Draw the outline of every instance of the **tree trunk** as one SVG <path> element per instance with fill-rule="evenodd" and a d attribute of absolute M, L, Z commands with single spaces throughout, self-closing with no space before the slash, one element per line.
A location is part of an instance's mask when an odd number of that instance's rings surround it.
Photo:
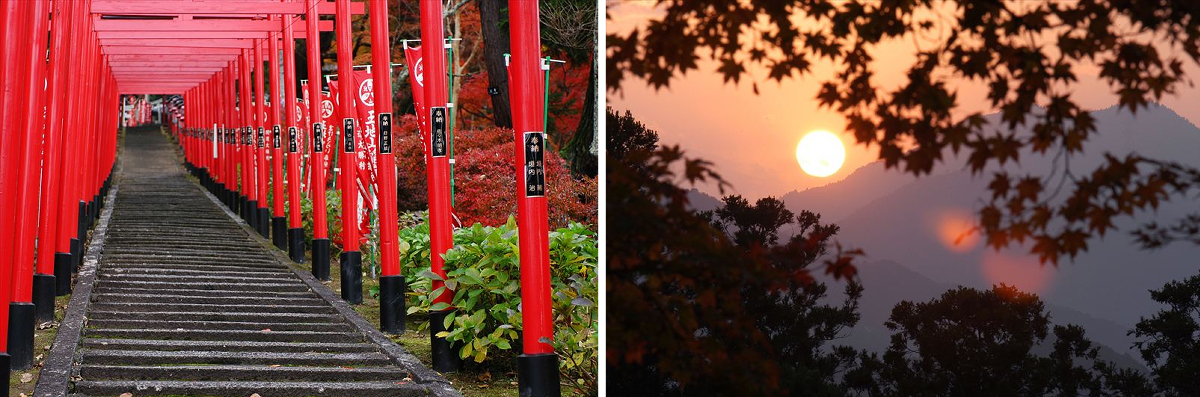
<path fill-rule="evenodd" d="M 570 163 L 570 167 L 573 173 L 596 177 L 598 170 L 598 159 L 595 151 L 597 134 L 597 97 L 598 71 L 597 60 L 593 59 L 589 64 L 589 71 L 588 86 L 580 120 L 574 136 L 564 146 L 560 153 Z"/>
<path fill-rule="evenodd" d="M 484 63 L 487 71 L 489 84 L 488 90 L 493 106 L 493 121 L 496 126 L 512 128 L 512 120 L 507 71 L 504 54 L 509 53 L 510 49 L 507 14 L 504 0 L 479 0 L 478 4 L 480 11 L 482 32 L 484 43 Z"/>

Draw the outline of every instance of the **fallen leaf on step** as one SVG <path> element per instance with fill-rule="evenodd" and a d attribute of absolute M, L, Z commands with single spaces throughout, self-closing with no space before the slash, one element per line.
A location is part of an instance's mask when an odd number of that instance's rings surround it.
<path fill-rule="evenodd" d="M 39 354 L 35 356 L 35 361 L 41 361 L 44 357 L 44 355 L 43 354 Z"/>
<path fill-rule="evenodd" d="M 266 329 L 262 329 L 262 332 L 271 332 L 272 330 L 268 328 L 264 328 Z"/>
<path fill-rule="evenodd" d="M 20 376 L 20 381 L 23 383 L 27 383 L 31 381 L 32 381 L 33 377 L 32 373 L 25 373 Z"/>
<path fill-rule="evenodd" d="M 262 397 L 257 393 L 253 393 L 253 394 L 249 396 L 252 397 Z"/>
<path fill-rule="evenodd" d="M 128 392 L 124 393 L 123 393 L 118 397 L 133 397 L 133 394 Z"/>

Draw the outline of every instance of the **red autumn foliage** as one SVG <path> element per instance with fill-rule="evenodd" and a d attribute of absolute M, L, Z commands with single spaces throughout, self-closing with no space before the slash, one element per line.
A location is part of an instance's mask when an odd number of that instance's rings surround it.
<path fill-rule="evenodd" d="M 509 216 L 516 214 L 516 192 L 513 157 L 515 153 L 514 136 L 511 130 L 498 128 L 456 130 L 454 138 L 456 163 L 454 169 L 455 191 L 455 213 L 465 225 L 477 223 L 493 226 L 502 225 Z M 565 162 L 556 152 L 546 151 L 547 195 L 551 228 L 563 227 L 573 221 L 596 225 L 598 182 L 593 178 L 573 178 Z M 422 210 L 427 208 L 426 171 L 422 141 L 416 131 L 416 116 L 407 115 L 400 118 L 394 140 L 398 178 L 398 203 L 401 210 Z"/>

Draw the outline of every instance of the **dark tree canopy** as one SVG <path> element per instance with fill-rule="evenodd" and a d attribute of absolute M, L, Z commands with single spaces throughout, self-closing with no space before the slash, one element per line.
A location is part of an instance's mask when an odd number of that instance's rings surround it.
<path fill-rule="evenodd" d="M 1168 396 L 1193 396 L 1200 395 L 1200 383 L 1197 379 L 1200 374 L 1200 274 L 1181 281 L 1170 282 L 1158 290 L 1152 290 L 1151 295 L 1154 300 L 1166 305 L 1168 307 L 1149 318 L 1143 318 L 1131 333 L 1140 340 L 1134 344 L 1140 349 L 1142 357 L 1148 364 L 1156 378 L 1164 394 Z"/>
<path fill-rule="evenodd" d="M 865 352 L 861 354 L 862 365 L 847 374 L 847 386 L 854 391 L 871 396 L 1080 396 L 1112 396 L 1151 395 L 1146 379 L 1132 370 L 1117 370 L 1109 363 L 1097 359 L 1099 349 L 1085 337 L 1083 328 L 1073 325 L 1051 325 L 1043 304 L 1037 296 L 1021 292 L 1012 287 L 1000 285 L 985 291 L 962 287 L 947 291 L 940 297 L 928 302 L 903 301 L 895 306 L 885 326 L 893 332 L 890 346 L 882 356 Z M 1035 354 L 1035 347 L 1044 344 L 1052 345 L 1049 354 Z M 1053 339 L 1047 338 L 1052 330 Z"/>
<path fill-rule="evenodd" d="M 746 248 L 733 243 L 725 233 L 688 208 L 686 190 L 680 186 L 707 180 L 725 184 L 705 161 L 685 158 L 679 147 L 655 147 L 656 137 L 628 114 L 613 124 L 614 112 L 609 111 L 609 136 L 622 149 L 607 151 L 609 225 L 607 289 L 609 307 L 620 307 L 607 317 L 610 392 L 638 395 L 785 395 L 790 390 L 809 390 L 808 395 L 840 395 L 834 381 L 825 378 L 855 354 L 849 349 L 827 352 L 823 345 L 858 320 L 857 301 L 861 288 L 850 282 L 845 303 L 835 306 L 817 302 L 825 295 L 825 286 L 814 282 L 809 266 L 819 263 L 839 277 L 853 275 L 849 253 L 839 252 L 823 255 L 837 227 L 819 224 L 817 216 L 807 212 L 789 222 L 799 222 L 803 233 L 782 246 Z"/>
<path fill-rule="evenodd" d="M 1091 114 L 1070 97 L 1078 66 L 1092 62 L 1100 67 L 1099 77 L 1118 95 L 1120 106 L 1134 112 L 1192 82 L 1183 73 L 1183 62 L 1200 62 L 1200 2 L 1160 0 L 1083 0 L 1076 2 L 973 0 L 942 1 L 926 0 L 767 0 L 751 2 L 727 0 L 660 0 L 666 14 L 631 33 L 608 35 L 608 89 L 618 91 L 631 75 L 655 87 L 667 87 L 676 77 L 699 68 L 702 54 L 712 59 L 728 83 L 752 77 L 750 70 L 768 70 L 768 79 L 777 81 L 804 76 L 817 61 L 833 61 L 837 75 L 824 83 L 817 96 L 819 103 L 846 116 L 846 128 L 862 146 L 878 145 L 885 164 L 918 175 L 927 174 L 949 153 L 965 152 L 973 173 L 991 173 L 990 194 L 979 210 L 979 222 L 989 244 L 997 248 L 1032 241 L 1032 251 L 1051 264 L 1087 249 L 1088 238 L 1112 231 L 1114 218 L 1157 207 L 1161 201 L 1200 192 L 1200 169 L 1133 154 L 1123 157 L 1107 156 L 1107 161 L 1093 170 L 1071 170 L 1071 156 L 1082 154 L 1096 128 Z M 878 44 L 892 40 L 917 40 L 916 62 L 907 66 L 907 82 L 896 89 L 879 88 L 873 78 L 880 65 L 873 56 Z M 1133 232 L 1144 247 L 1156 247 L 1180 239 L 1200 244 L 1199 212 L 1166 225 L 1147 224 Z M 986 85 L 991 107 L 1000 113 L 1004 125 L 998 133 L 987 126 L 981 112 L 960 113 L 956 81 L 970 81 Z M 1060 164 L 1052 175 L 1008 175 L 988 167 L 1019 161 L 1022 148 L 1041 156 L 1052 156 Z"/>
<path fill-rule="evenodd" d="M 734 242 L 740 246 L 746 247 L 757 245 L 765 247 L 775 245 L 778 240 L 778 232 L 779 228 L 795 221 L 793 213 L 785 207 L 783 202 L 773 197 L 765 197 L 760 199 L 754 204 L 750 204 L 746 199 L 739 195 L 733 195 L 722 198 L 724 205 L 713 212 L 714 217 L 713 224 L 734 237 Z"/>

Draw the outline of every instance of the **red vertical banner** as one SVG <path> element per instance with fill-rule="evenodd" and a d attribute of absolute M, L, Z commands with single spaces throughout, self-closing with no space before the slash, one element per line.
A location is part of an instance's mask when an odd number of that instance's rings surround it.
<path fill-rule="evenodd" d="M 421 46 L 404 48 L 406 65 L 409 71 L 409 77 L 411 85 L 415 111 L 417 116 L 420 133 L 424 140 L 427 140 L 428 130 L 428 108 L 425 102 L 424 83 L 424 68 L 422 59 Z"/>
<path fill-rule="evenodd" d="M 330 92 L 326 91 L 321 93 L 320 108 L 319 112 L 324 128 L 325 133 L 322 136 L 323 148 L 334 148 L 336 145 L 337 131 L 336 116 L 336 108 L 334 104 L 334 95 Z M 329 184 L 329 179 L 334 177 L 331 167 L 333 166 L 333 158 L 332 154 L 327 154 L 322 156 L 323 162 L 323 168 L 327 179 L 324 183 Z M 327 152 L 332 149 L 326 149 Z"/>
<path fill-rule="evenodd" d="M 377 150 L 373 81 L 369 72 L 362 70 L 355 70 L 353 74 L 354 82 L 353 91 L 356 102 L 357 119 L 362 130 L 360 150 L 357 152 L 358 166 L 356 173 L 360 188 L 360 194 L 365 205 L 363 212 L 376 208 L 374 193 L 377 189 L 376 184 L 377 166 L 375 154 Z M 366 225 L 370 220 L 364 215 L 360 220 L 360 224 Z"/>

